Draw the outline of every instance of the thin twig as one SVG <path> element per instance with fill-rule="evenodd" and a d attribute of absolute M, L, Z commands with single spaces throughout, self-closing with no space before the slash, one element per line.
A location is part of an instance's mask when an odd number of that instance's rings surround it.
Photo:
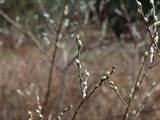
<path fill-rule="evenodd" d="M 78 106 L 75 111 L 71 120 L 75 120 L 75 118 L 82 105 L 95 93 L 98 88 L 100 88 L 100 87 L 105 81 L 112 82 L 112 86 L 110 83 L 110 85 L 112 88 L 113 89 L 116 91 L 117 91 L 117 88 L 114 84 L 110 79 L 111 75 L 113 74 L 115 70 L 115 66 L 113 66 L 111 71 L 107 71 L 105 75 L 102 76 L 100 80 L 94 87 L 88 95 L 83 99 L 81 101 L 78 105 Z M 122 99 L 124 100 L 123 97 Z"/>
<path fill-rule="evenodd" d="M 58 106 L 56 111 L 58 111 L 55 113 L 59 113 L 62 107 L 63 103 L 63 101 L 65 93 L 65 86 L 66 82 L 64 82 L 68 79 L 66 79 L 67 77 L 68 71 L 71 66 L 75 61 L 77 56 L 76 55 L 72 57 L 65 66 L 62 71 L 63 75 L 63 77 L 61 81 L 60 93 L 58 99 L 59 97 L 58 101 L 59 100 Z M 99 44 L 95 46 L 91 45 L 95 43 L 91 42 L 89 45 L 88 41 L 83 47 L 82 45 L 81 55 L 85 53 L 87 51 L 91 51 L 96 49 L 99 48 L 106 46 L 108 44 L 103 44 L 99 43 Z M 111 47 L 111 45 L 109 49 L 108 47 L 108 50 L 106 54 L 110 54 L 119 49 L 118 47 Z M 118 45 L 120 44 L 116 45 L 116 46 L 120 46 Z M 109 45 L 108 46 L 109 48 Z"/>
<path fill-rule="evenodd" d="M 152 41 L 147 51 L 147 53 L 144 58 L 144 60 L 141 65 L 138 75 L 136 82 L 134 86 L 133 91 L 131 91 L 131 92 L 128 99 L 128 107 L 127 107 L 123 116 L 122 120 L 127 120 L 128 118 L 128 113 L 132 102 L 136 94 L 139 89 L 139 87 L 143 80 L 145 76 L 145 74 L 143 74 L 142 78 L 143 79 L 139 80 L 140 76 L 141 76 L 145 61 L 146 61 L 146 57 L 148 56 L 148 53 L 153 44 L 156 46 L 158 53 L 159 51 L 159 49 L 157 43 L 155 41 L 155 35 L 152 35 L 155 34 L 156 31 L 155 30 L 153 34 L 152 33 L 150 27 L 148 23 L 148 21 L 145 16 L 143 11 L 141 2 L 140 2 L 137 0 L 135 0 L 137 4 L 139 12 L 142 17 L 144 22 L 146 25 Z"/>
<path fill-rule="evenodd" d="M 133 90 L 131 90 L 131 92 L 128 98 L 128 105 L 126 109 L 123 117 L 122 120 L 127 120 L 128 116 L 128 113 L 132 102 L 135 96 L 137 91 L 138 91 L 140 83 L 139 84 L 139 79 L 145 64 L 147 56 L 144 56 L 143 62 L 142 62 L 139 70 L 137 79 L 134 86 Z"/>
<path fill-rule="evenodd" d="M 48 28 L 49 28 L 52 33 L 57 32 L 57 28 L 56 24 L 55 24 L 53 19 L 49 16 L 49 17 L 46 18 L 46 24 Z M 46 9 L 45 8 L 43 2 L 42 4 L 42 0 L 37 0 L 36 6 L 38 3 L 38 9 L 41 13 L 42 15 L 43 13 L 43 17 L 45 14 L 48 14 Z"/>
<path fill-rule="evenodd" d="M 83 104 L 84 103 L 91 97 L 89 96 L 92 96 L 96 91 L 104 82 L 106 79 L 108 79 L 110 78 L 107 78 L 107 76 L 104 77 L 106 77 L 104 81 L 104 79 L 102 79 L 100 80 L 98 84 L 97 82 L 97 86 L 96 84 L 95 86 L 91 92 L 83 99 L 81 101 L 76 109 L 72 118 L 72 120 L 74 120 L 79 110 Z"/>
<path fill-rule="evenodd" d="M 26 29 L 19 24 L 19 23 L 15 21 L 11 18 L 1 9 L 0 10 L 0 14 L 5 20 L 11 24 L 21 32 L 30 37 L 31 39 L 42 52 L 45 53 L 44 50 L 45 52 L 45 48 L 43 46 L 36 37 L 30 30 Z"/>
<path fill-rule="evenodd" d="M 149 25 L 148 21 L 145 16 L 142 8 L 142 5 L 140 5 L 141 4 L 141 3 L 137 0 L 135 0 L 139 9 L 138 9 L 140 13 L 140 15 L 141 15 L 144 22 L 147 28 L 147 30 L 151 38 L 152 42 L 157 48 L 158 52 L 160 51 L 158 46 L 156 42 L 155 44 L 155 35 L 152 35 L 152 32 Z M 139 3 L 140 3 L 139 5 L 138 2 Z"/>
<path fill-rule="evenodd" d="M 47 82 L 48 82 L 47 85 L 47 91 L 46 91 L 44 103 L 43 102 L 44 107 L 47 107 L 48 101 L 49 100 L 51 87 L 53 75 L 54 68 L 56 56 L 57 56 L 58 44 L 57 46 L 59 39 L 60 41 L 60 35 L 62 30 L 64 18 L 65 17 L 64 10 L 65 12 L 65 7 L 67 4 L 67 0 L 65 0 L 64 3 L 62 17 L 61 17 L 58 29 L 56 36 L 56 38 L 54 48 L 52 55 L 51 64 L 49 70 L 49 74 Z"/>

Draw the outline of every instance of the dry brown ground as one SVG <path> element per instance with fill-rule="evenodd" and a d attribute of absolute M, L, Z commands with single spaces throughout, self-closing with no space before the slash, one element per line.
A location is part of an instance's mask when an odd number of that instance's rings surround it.
<path fill-rule="evenodd" d="M 27 111 L 30 110 L 34 112 L 36 108 L 36 97 L 38 92 L 40 97 L 41 103 L 44 99 L 44 94 L 46 90 L 48 73 L 49 63 L 44 57 L 37 49 L 33 48 L 27 48 L 26 52 L 22 54 L 12 51 L 8 51 L 4 54 L 1 54 L 0 61 L 0 120 L 22 120 L 27 119 Z M 134 58 L 134 50 L 129 49 L 134 49 L 133 46 L 129 46 L 129 48 L 114 50 L 111 52 L 107 52 L 110 47 L 107 47 L 86 52 L 82 57 L 82 62 L 85 66 L 90 72 L 91 76 L 89 80 L 89 89 L 98 81 L 100 77 L 106 70 L 110 70 L 113 64 L 117 65 L 116 73 L 112 76 L 112 80 L 115 81 L 121 92 L 126 99 L 130 89 L 133 85 L 135 81 L 134 74 L 135 69 L 137 74 L 140 62 L 135 63 Z M 119 99 L 114 92 L 106 82 L 82 107 L 79 112 L 77 116 L 77 120 L 119 120 L 121 117 L 111 117 L 114 116 L 121 115 L 124 111 L 124 107 Z M 69 112 L 64 115 L 64 120 L 70 120 L 71 116 L 72 116 L 76 106 L 80 100 L 80 94 L 79 85 L 77 79 L 77 75 L 76 66 L 74 63 L 69 70 L 67 75 L 64 99 L 63 107 L 72 104 L 73 108 Z M 151 110 L 160 106 L 159 97 L 160 86 L 157 86 L 151 97 L 150 97 L 142 115 L 141 115 L 140 119 L 147 120 L 160 120 L 159 115 L 159 109 L 155 110 Z M 52 110 L 53 116 L 51 117 L 55 118 L 55 114 L 59 101 L 59 97 L 62 74 L 59 68 L 54 71 L 53 88 L 51 94 L 51 101 L 53 104 L 49 106 Z M 160 79 L 160 75 L 159 72 L 160 68 L 158 64 L 147 76 L 137 97 L 134 104 L 138 105 L 145 94 L 144 94 L 149 88 L 152 82 Z M 64 64 L 62 60 L 63 54 L 59 52 L 59 55 L 57 59 L 56 65 L 59 66 Z M 134 106 L 133 109 L 137 109 Z M 146 112 L 147 109 L 150 112 Z"/>

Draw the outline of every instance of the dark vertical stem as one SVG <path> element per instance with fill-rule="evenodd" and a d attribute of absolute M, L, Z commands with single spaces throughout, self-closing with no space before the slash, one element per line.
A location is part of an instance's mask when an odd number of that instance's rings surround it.
<path fill-rule="evenodd" d="M 61 16 L 60 21 L 56 36 L 56 38 L 54 48 L 52 55 L 50 68 L 49 69 L 49 74 L 48 78 L 47 82 L 48 80 L 47 87 L 47 91 L 46 91 L 44 103 L 43 102 L 44 107 L 47 107 L 48 102 L 50 95 L 51 86 L 52 82 L 53 74 L 55 63 L 55 61 L 57 54 L 58 47 L 57 44 L 60 38 L 59 36 L 62 30 L 64 18 L 65 16 L 64 12 L 66 4 L 67 4 L 67 0 L 65 0 L 64 3 L 62 17 Z"/>

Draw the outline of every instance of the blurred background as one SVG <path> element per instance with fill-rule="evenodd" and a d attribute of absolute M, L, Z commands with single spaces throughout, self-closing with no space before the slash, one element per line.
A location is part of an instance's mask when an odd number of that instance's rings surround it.
<path fill-rule="evenodd" d="M 63 110 L 63 108 L 69 105 L 72 105 L 71 110 L 64 114 L 63 120 L 70 120 L 76 107 L 81 100 L 81 96 L 76 65 L 74 62 L 77 49 L 77 46 L 75 40 L 76 35 L 79 34 L 83 43 L 83 47 L 81 53 L 81 62 L 90 73 L 88 84 L 88 92 L 95 85 L 105 71 L 111 69 L 114 64 L 118 65 L 116 71 L 112 77 L 112 80 L 116 82 L 121 94 L 127 99 L 131 87 L 134 85 L 135 81 L 143 54 L 150 42 L 150 37 L 142 18 L 137 11 L 137 6 L 135 0 L 0 0 L 0 107 L 0 120 L 19 120 L 27 119 L 27 112 L 32 110 L 34 119 L 38 119 L 36 111 L 37 105 L 37 95 L 40 99 L 40 104 L 43 104 L 45 100 L 49 77 L 51 71 L 50 96 L 49 94 L 48 105 L 46 108 L 48 113 L 45 117 L 49 119 L 50 118 L 54 120 L 59 112 Z M 125 108 L 114 92 L 106 82 L 81 108 L 77 116 L 77 120 L 119 120 L 123 114 Z M 158 84 L 155 88 L 153 93 L 146 103 L 141 115 L 138 119 L 142 120 L 160 120 L 159 93 L 160 87 Z M 152 83 L 160 79 L 159 72 L 160 68 L 157 64 L 147 75 L 140 91 L 139 91 L 132 109 L 130 113 L 134 113 L 134 110 L 138 110 L 146 92 L 150 89 Z M 140 0 L 143 6 L 144 13 L 147 18 L 150 26 L 155 22 L 152 15 L 152 7 L 149 0 Z M 159 19 L 160 13 L 160 0 L 155 0 L 155 5 L 156 13 Z M 53 52 L 57 46 L 56 55 L 54 65 L 51 61 Z M 51 70 L 51 66 L 55 69 Z"/>

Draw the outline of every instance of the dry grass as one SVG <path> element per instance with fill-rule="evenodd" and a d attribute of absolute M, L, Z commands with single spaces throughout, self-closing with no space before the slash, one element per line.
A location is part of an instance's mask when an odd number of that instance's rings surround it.
<path fill-rule="evenodd" d="M 149 41 L 144 41 L 140 40 L 136 42 L 137 37 L 134 33 L 133 26 L 123 2 L 121 0 L 121 6 L 127 20 L 130 32 L 130 33 L 122 35 L 118 42 L 110 28 L 105 31 L 98 30 L 96 25 L 91 27 L 79 24 L 79 28 L 77 28 L 78 36 L 76 32 L 71 36 L 69 32 L 73 28 L 65 27 L 63 23 L 69 14 L 67 9 L 68 5 L 67 0 L 65 2 L 59 22 L 55 31 L 52 31 L 56 42 L 48 50 L 44 50 L 42 45 L 37 38 L 31 31 L 25 30 L 20 25 L 1 10 L 0 11 L 1 15 L 11 24 L 21 31 L 31 39 L 40 50 L 30 46 L 26 46 L 25 48 L 14 49 L 8 49 L 2 46 L 2 51 L 0 57 L 0 87 L 1 91 L 0 102 L 1 106 L 0 113 L 0 118 L 6 120 L 10 119 L 47 120 L 57 119 L 58 120 L 62 120 L 61 117 L 65 120 L 121 120 L 139 120 L 143 119 L 148 120 L 154 120 L 159 119 L 159 91 L 160 87 L 158 83 L 160 78 L 159 72 L 159 56 L 160 52 L 158 46 L 158 28 L 149 24 L 148 21 L 143 12 L 142 5 L 138 0 L 136 0 L 139 12 L 146 29 L 138 28 L 139 31 L 142 31 L 142 39 L 149 39 Z M 155 10 L 154 1 L 151 1 L 152 9 L 151 13 L 153 14 L 154 22 L 158 21 Z M 48 15 L 45 20 L 52 20 L 47 12 L 42 10 L 42 15 Z M 86 83 L 87 76 L 89 76 L 89 81 Z M 72 108 L 67 108 L 67 106 L 72 105 Z M 123 40 L 129 43 L 123 43 Z M 85 72 L 86 68 L 89 73 Z M 106 37 L 103 33 L 106 32 Z M 49 22 L 46 24 L 50 26 Z M 76 68 L 77 64 L 78 71 Z M 50 115 L 51 119 L 48 118 Z"/>
<path fill-rule="evenodd" d="M 1 66 L 0 73 L 0 80 L 1 96 L 0 101 L 1 107 L 0 116 L 2 120 L 26 119 L 27 115 L 27 111 L 30 110 L 34 112 L 36 108 L 37 103 L 36 98 L 37 91 L 39 91 L 40 100 L 43 101 L 45 90 L 46 92 L 46 79 L 48 74 L 48 70 L 49 64 L 44 58 L 42 54 L 37 51 L 36 49 L 32 48 L 32 50 L 28 48 L 25 54 L 21 55 L 14 52 L 10 52 L 12 57 L 5 57 L 1 58 L 0 65 Z M 89 89 L 101 76 L 105 69 L 110 69 L 115 63 L 118 67 L 112 78 L 113 81 L 115 81 L 124 97 L 127 98 L 127 96 L 129 89 L 133 84 L 135 82 L 133 74 L 135 67 L 138 68 L 139 64 L 135 65 L 134 60 L 133 50 L 128 48 L 124 49 L 123 54 L 120 49 L 107 53 L 107 51 L 110 47 L 110 46 L 114 47 L 114 44 L 103 48 L 95 50 L 90 52 L 86 52 L 82 57 L 82 62 L 88 70 L 90 70 L 92 76 L 89 80 Z M 84 120 L 104 120 L 108 118 L 109 120 L 120 119 L 118 118 L 109 118 L 113 115 L 122 115 L 124 110 L 124 106 L 113 91 L 108 85 L 109 84 L 104 84 L 86 103 L 82 107 L 77 115 L 77 119 Z M 69 71 L 68 76 L 66 80 L 66 86 L 63 106 L 65 107 L 67 105 L 72 104 L 73 106 L 72 110 L 65 114 L 64 117 L 65 120 L 70 120 L 70 119 L 77 104 L 81 97 L 79 91 L 79 86 L 77 80 L 77 72 L 74 64 Z M 148 104 L 147 104 L 141 117 L 146 120 L 154 120 L 159 118 L 158 110 L 152 111 L 154 108 L 159 106 L 159 92 L 160 86 L 157 86 L 152 97 L 148 99 Z M 142 84 L 142 88 L 138 93 L 137 99 L 135 100 L 135 104 L 142 99 L 146 90 L 149 89 L 151 82 L 160 79 L 158 64 L 147 76 L 147 80 Z M 56 69 L 54 73 L 54 90 L 51 91 L 51 96 L 53 103 L 51 107 L 55 119 L 55 109 L 57 108 L 59 91 L 60 81 L 62 78 L 62 74 L 60 70 Z M 62 64 L 62 62 L 60 59 L 64 56 L 59 56 L 63 53 L 59 53 L 57 65 Z M 145 113 L 145 110 L 151 110 L 150 112 Z M 133 47 L 131 44 L 125 46 Z"/>

